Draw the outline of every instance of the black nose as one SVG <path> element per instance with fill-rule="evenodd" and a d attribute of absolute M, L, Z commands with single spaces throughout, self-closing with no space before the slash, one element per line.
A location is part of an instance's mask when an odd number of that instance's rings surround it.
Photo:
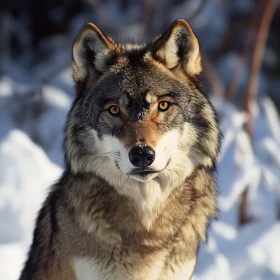
<path fill-rule="evenodd" d="M 133 147 L 129 153 L 129 158 L 131 163 L 136 167 L 138 167 L 144 169 L 148 166 L 149 166 L 154 162 L 155 156 L 155 152 L 150 146 L 146 145 L 138 145 L 134 147 Z"/>

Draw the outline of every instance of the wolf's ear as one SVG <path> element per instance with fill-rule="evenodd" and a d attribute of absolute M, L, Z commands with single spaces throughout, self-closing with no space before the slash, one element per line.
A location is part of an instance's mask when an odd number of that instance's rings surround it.
<path fill-rule="evenodd" d="M 177 19 L 169 28 L 166 32 L 153 43 L 152 48 L 152 54 L 155 59 L 166 65 L 167 68 L 171 70 L 183 70 L 187 74 L 191 76 L 195 76 L 200 74 L 202 70 L 201 63 L 201 57 L 199 44 L 198 40 L 195 35 L 190 26 L 185 20 L 181 19 Z"/>
<path fill-rule="evenodd" d="M 72 55 L 73 63 L 73 76 L 76 83 L 78 85 L 84 82 L 90 74 L 92 79 L 97 79 L 108 68 L 108 62 L 116 53 L 116 48 L 115 44 L 100 31 L 93 23 L 88 23 L 83 26 L 78 35 L 73 45 Z"/>

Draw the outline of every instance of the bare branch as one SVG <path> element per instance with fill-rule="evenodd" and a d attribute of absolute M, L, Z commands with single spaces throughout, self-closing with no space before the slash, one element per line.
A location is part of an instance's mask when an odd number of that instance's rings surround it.
<path fill-rule="evenodd" d="M 265 47 L 269 32 L 272 19 L 276 9 L 276 0 L 267 0 L 261 19 L 256 41 L 255 46 L 253 50 L 252 58 L 250 70 L 250 74 L 248 86 L 245 98 L 245 104 L 244 108 L 248 116 L 248 120 L 245 124 L 245 129 L 249 136 L 252 142 L 253 136 L 253 107 L 256 97 L 259 84 L 258 80 L 263 56 Z M 248 223 L 252 218 L 248 214 L 248 187 L 241 195 L 241 202 L 239 210 L 239 224 L 242 225 Z"/>
<path fill-rule="evenodd" d="M 147 26 L 152 15 L 152 13 L 154 6 L 154 0 L 145 0 L 145 5 L 143 15 L 143 28 L 142 39 L 145 40 L 147 36 L 147 34 L 148 26 Z"/>
<path fill-rule="evenodd" d="M 246 38 L 244 44 L 241 54 L 238 59 L 238 62 L 234 73 L 228 88 L 228 93 L 227 91 L 226 97 L 229 102 L 233 102 L 237 93 L 238 87 L 238 81 L 243 68 L 244 67 L 246 55 L 247 55 L 255 34 L 257 27 L 257 21 L 260 13 L 263 9 L 264 3 L 263 1 L 259 1 L 254 11 L 254 12 Z"/>
<path fill-rule="evenodd" d="M 247 91 L 245 97 L 245 104 L 244 108 L 248 115 L 248 120 L 245 125 L 246 130 L 252 141 L 253 133 L 253 122 L 252 111 L 254 100 L 255 100 L 259 84 L 259 75 L 261 67 L 262 60 L 264 53 L 266 43 L 269 32 L 272 19 L 276 9 L 276 0 L 268 0 L 265 5 L 263 14 L 261 20 L 259 29 L 254 49 L 253 50 L 250 72 L 249 81 Z"/>

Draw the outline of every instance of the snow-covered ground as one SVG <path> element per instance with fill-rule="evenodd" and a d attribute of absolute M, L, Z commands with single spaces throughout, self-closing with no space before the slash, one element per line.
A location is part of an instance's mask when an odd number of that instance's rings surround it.
<path fill-rule="evenodd" d="M 243 279 L 264 280 L 280 279 L 280 223 L 277 219 L 277 202 L 279 208 L 280 193 L 280 125 L 275 108 L 269 99 L 263 99 L 254 107 L 254 140 L 252 149 L 249 139 L 243 129 L 243 125 L 246 119 L 244 114 L 240 112 L 233 106 L 220 99 L 214 99 L 213 102 L 219 113 L 224 136 L 222 151 L 219 161 L 217 178 L 220 195 L 218 200 L 220 211 L 219 219 L 213 222 L 210 230 L 208 244 L 202 244 L 194 279 L 209 280 L 236 280 Z M 63 169 L 63 155 L 61 151 L 63 128 L 67 112 L 71 104 L 72 99 L 63 90 L 53 86 L 45 86 L 39 96 L 20 96 L 14 97 L 14 88 L 22 88 L 8 77 L 2 77 L 0 81 L 0 280 L 14 280 L 18 278 L 30 242 L 36 214 L 46 194 L 48 186 L 57 180 Z M 254 219 L 251 223 L 239 229 L 237 221 L 239 197 L 245 186 L 249 186 L 249 196 L 250 214 Z"/>

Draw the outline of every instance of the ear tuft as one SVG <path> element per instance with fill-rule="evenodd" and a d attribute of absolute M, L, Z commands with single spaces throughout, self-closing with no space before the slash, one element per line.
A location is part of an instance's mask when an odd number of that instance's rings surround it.
<path fill-rule="evenodd" d="M 75 40 L 73 46 L 72 54 L 73 62 L 73 76 L 77 85 L 85 81 L 90 74 L 96 80 L 108 67 L 106 63 L 116 52 L 116 47 L 112 40 L 106 37 L 93 23 L 88 23 L 83 26 Z"/>
<path fill-rule="evenodd" d="M 186 21 L 182 19 L 176 20 L 162 36 L 153 43 L 152 48 L 152 54 L 154 58 L 164 64 L 171 70 L 180 70 L 184 71 L 187 75 L 194 76 L 198 75 L 202 72 L 201 61 L 201 57 L 199 44 L 198 40 L 195 35 L 190 26 Z"/>

